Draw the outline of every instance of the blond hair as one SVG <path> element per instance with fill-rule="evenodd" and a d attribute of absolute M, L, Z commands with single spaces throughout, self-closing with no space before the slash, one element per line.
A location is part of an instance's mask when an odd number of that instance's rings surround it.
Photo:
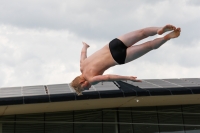
<path fill-rule="evenodd" d="M 83 91 L 81 88 L 81 86 L 80 79 L 81 81 L 80 76 L 77 76 L 70 84 L 70 85 L 75 91 L 77 95 L 82 95 L 82 91 Z"/>

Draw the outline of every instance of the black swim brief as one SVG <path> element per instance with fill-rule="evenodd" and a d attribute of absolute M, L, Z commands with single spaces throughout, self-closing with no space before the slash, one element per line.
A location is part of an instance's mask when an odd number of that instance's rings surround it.
<path fill-rule="evenodd" d="M 113 58 L 118 64 L 123 64 L 125 63 L 126 55 L 127 46 L 120 40 L 116 38 L 117 39 L 113 39 L 109 44 L 110 51 Z"/>

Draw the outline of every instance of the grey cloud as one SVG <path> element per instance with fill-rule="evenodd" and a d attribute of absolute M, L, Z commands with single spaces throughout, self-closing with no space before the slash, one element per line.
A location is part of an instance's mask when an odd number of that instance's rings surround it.
<path fill-rule="evenodd" d="M 4 84 L 6 79 L 6 74 L 2 68 L 4 67 L 0 62 L 0 68 L 1 66 L 0 72 L 1 76 L 0 77 L 0 85 Z"/>
<path fill-rule="evenodd" d="M 193 48 L 192 47 L 189 49 L 183 49 L 181 56 L 179 56 L 177 63 L 181 65 L 182 66 L 186 67 L 190 69 L 195 67 L 199 67 L 200 66 L 200 62 L 199 61 L 200 56 L 199 49 L 200 51 L 200 46 L 197 46 Z"/>
<path fill-rule="evenodd" d="M 1 10 L 0 19 L 1 23 L 9 23 L 17 26 L 30 27 L 34 28 L 39 27 L 44 27 L 52 29 L 52 28 L 57 29 L 61 29 L 65 28 L 70 29 L 71 27 L 75 29 L 76 32 L 76 26 L 84 31 L 86 31 L 86 29 L 91 28 L 96 24 L 92 22 L 99 21 L 101 24 L 101 21 L 108 21 L 110 20 L 106 20 L 107 11 L 106 8 L 111 8 L 112 11 L 115 11 L 114 6 L 109 6 L 109 4 L 106 4 L 101 2 L 95 2 L 91 1 L 85 2 L 72 2 L 60 1 L 62 2 L 50 1 L 46 2 L 40 1 L 42 2 L 36 1 L 20 1 L 6 2 L 1 1 L 0 6 L 1 4 Z M 101 10 L 101 6 L 106 6 L 102 9 Z M 98 7 L 96 7 L 97 5 L 96 4 L 98 3 Z M 105 19 L 101 19 L 101 18 L 105 18 Z"/>
<path fill-rule="evenodd" d="M 194 6 L 200 6 L 200 1 L 198 0 L 188 0 L 187 3 Z"/>
<path fill-rule="evenodd" d="M 155 50 L 152 51 L 148 53 L 142 57 L 137 60 L 144 61 L 157 64 L 161 64 L 165 63 L 169 65 L 169 66 L 172 64 L 178 64 L 183 67 L 191 68 L 200 66 L 200 62 L 198 61 L 200 56 L 200 55 L 199 51 L 200 47 L 196 45 L 196 46 L 194 45 L 190 47 L 189 46 L 185 47 L 186 46 L 177 45 L 175 39 L 173 40 L 169 40 L 171 41 L 167 42 L 162 46 L 159 49 Z M 134 62 L 133 63 L 134 65 Z"/>
<path fill-rule="evenodd" d="M 46 2 L 42 1 L 28 1 L 23 0 L 19 1 L 14 1 L 10 2 L 6 1 L 0 1 L 0 23 L 4 24 L 8 24 L 22 27 L 31 28 L 45 28 L 61 30 L 63 29 L 67 29 L 74 32 L 79 35 L 91 38 L 101 39 L 105 38 L 108 39 L 112 38 L 129 31 L 140 28 L 148 23 L 152 23 L 153 19 L 148 17 L 156 15 L 156 10 L 151 10 L 141 9 L 141 17 L 145 17 L 147 18 L 143 21 L 137 18 L 138 14 L 140 18 L 140 15 L 138 9 L 145 5 L 152 4 L 152 2 L 155 4 L 160 3 L 156 1 L 149 2 L 145 1 L 140 2 L 138 1 L 128 1 L 124 2 L 114 1 L 75 1 L 71 2 L 67 1 L 50 1 Z"/>
<path fill-rule="evenodd" d="M 81 40 L 77 39 L 74 35 L 70 35 L 67 31 L 60 31 L 56 32 L 56 31 L 43 30 L 37 31 L 39 30 L 32 30 L 22 29 L 6 26 L 0 26 L 0 53 L 1 51 L 0 62 L 0 68 L 1 66 L 0 72 L 1 78 L 0 76 L 1 81 L 0 86 L 8 86 L 29 85 L 40 84 L 55 83 L 59 81 L 65 83 L 71 79 L 70 75 L 75 75 L 75 74 L 79 72 L 79 59 L 81 47 L 82 47 Z M 4 33 L 4 30 L 8 32 L 7 37 Z M 69 75 L 68 78 L 64 75 Z M 6 36 L 3 39 L 2 36 Z M 66 79 L 63 78 L 66 77 Z"/>

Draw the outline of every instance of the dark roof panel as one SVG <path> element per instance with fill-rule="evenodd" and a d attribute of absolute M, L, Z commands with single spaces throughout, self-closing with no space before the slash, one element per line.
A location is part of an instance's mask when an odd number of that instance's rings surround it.
<path fill-rule="evenodd" d="M 7 105 L 14 105 L 23 104 L 24 102 L 23 101 L 23 97 L 6 97 L 4 98 L 0 98 L 0 106 Z"/>
<path fill-rule="evenodd" d="M 56 102 L 67 101 L 71 101 L 76 100 L 76 98 L 75 93 L 62 93 L 60 94 L 53 94 L 49 95 L 50 101 L 51 102 Z"/>
<path fill-rule="evenodd" d="M 92 91 L 86 90 L 88 91 L 84 91 L 83 94 L 84 95 L 77 96 L 76 94 L 76 100 L 80 100 L 93 99 L 99 99 L 100 97 L 100 95 L 98 91 Z"/>
<path fill-rule="evenodd" d="M 141 88 L 138 86 L 133 85 L 133 83 L 137 83 L 136 82 L 128 81 L 117 81 L 120 86 L 120 89 L 124 92 L 128 92 L 129 92 L 129 96 L 131 93 L 133 93 L 133 96 L 136 92 L 136 96 L 150 96 L 151 95 L 149 91 L 145 89 Z M 134 91 L 131 91 L 131 92 L 126 89 L 132 90 Z M 125 96 L 128 96 L 127 93 L 126 94 Z M 142 84 L 141 82 L 140 84 Z M 147 88 L 146 86 L 145 88 Z"/>
<path fill-rule="evenodd" d="M 24 103 L 27 104 L 40 103 L 45 103 L 50 102 L 49 97 L 48 95 L 40 95 L 36 96 L 37 95 L 33 96 L 25 96 L 24 99 Z"/>

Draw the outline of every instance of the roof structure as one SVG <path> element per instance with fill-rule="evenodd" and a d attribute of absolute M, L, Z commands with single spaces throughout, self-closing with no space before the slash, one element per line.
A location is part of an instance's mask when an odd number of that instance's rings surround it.
<path fill-rule="evenodd" d="M 69 109 L 82 109 L 77 107 L 75 108 L 70 108 L 70 107 L 76 103 L 78 105 L 84 103 L 84 101 L 88 101 L 87 104 L 90 105 L 93 101 L 95 104 L 91 108 L 95 108 L 95 105 L 101 103 L 105 105 L 99 106 L 105 108 L 110 106 L 114 107 L 123 106 L 130 106 L 125 104 L 129 101 L 132 106 L 142 106 L 148 104 L 148 99 L 155 99 L 160 101 L 162 98 L 166 97 L 169 99 L 180 98 L 180 96 L 184 96 L 183 98 L 188 96 L 194 98 L 194 97 L 198 98 L 200 93 L 200 78 L 184 78 L 182 79 L 145 79 L 141 81 L 143 82 L 122 81 L 106 82 L 102 82 L 96 85 L 93 85 L 90 89 L 83 92 L 83 95 L 77 96 L 74 90 L 67 84 L 42 85 L 35 86 L 13 87 L 0 88 L 0 107 L 4 108 L 12 106 L 18 107 L 24 105 L 34 106 L 38 104 L 50 104 L 54 103 L 54 105 L 61 102 L 66 104 L 71 102 Z M 135 101 L 135 99 L 140 99 L 136 101 L 138 102 L 139 100 L 146 99 L 146 104 L 137 105 L 132 103 L 131 104 L 130 100 Z M 197 99 L 192 102 L 185 102 L 185 104 L 191 103 L 189 104 L 194 104 Z M 116 102 L 117 99 L 117 103 L 110 103 L 108 102 L 112 100 Z M 184 104 L 181 100 L 179 103 L 177 103 L 174 101 L 176 104 Z M 168 103 L 173 105 L 173 100 L 172 103 Z M 124 103 L 121 101 L 125 100 Z M 163 104 L 167 104 L 166 100 L 165 103 Z M 5 114 L 5 111 L 2 113 Z"/>

